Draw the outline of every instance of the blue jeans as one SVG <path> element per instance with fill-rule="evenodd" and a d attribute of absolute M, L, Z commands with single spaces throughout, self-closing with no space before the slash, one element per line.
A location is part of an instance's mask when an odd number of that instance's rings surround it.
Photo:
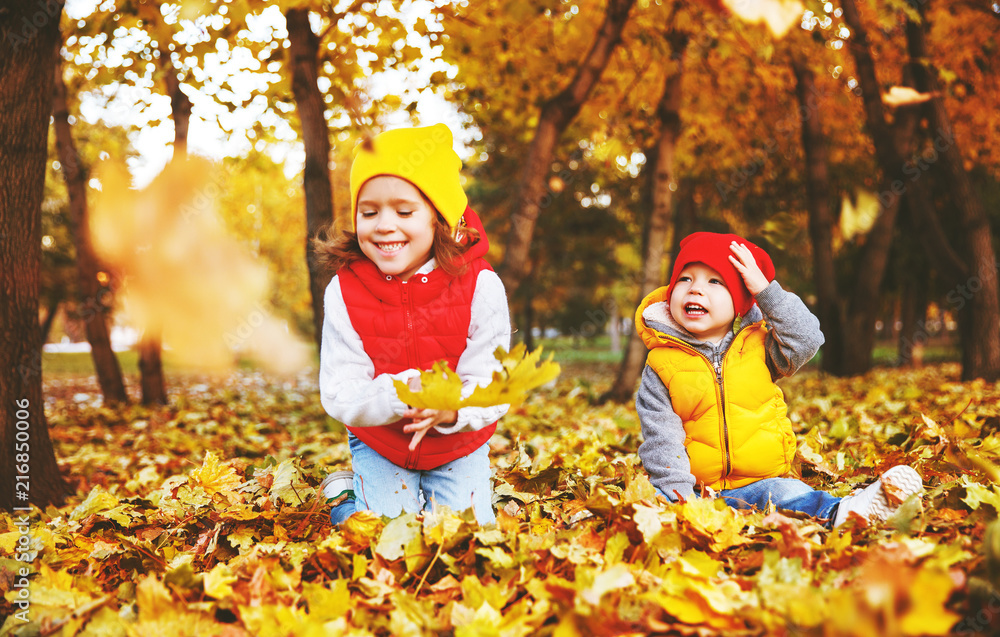
<path fill-rule="evenodd" d="M 841 499 L 823 491 L 816 490 L 799 480 L 792 478 L 768 478 L 738 488 L 722 490 L 717 494 L 731 506 L 738 509 L 747 509 L 755 507 L 762 510 L 766 508 L 769 502 L 777 509 L 804 513 L 823 520 L 829 528 L 832 524 Z"/>
<path fill-rule="evenodd" d="M 396 517 L 403 513 L 430 510 L 435 502 L 458 512 L 473 507 L 476 519 L 480 525 L 495 524 L 495 517 L 492 506 L 491 474 L 488 454 L 489 448 L 487 443 L 471 453 L 434 469 L 421 471 L 406 469 L 389 461 L 353 435 L 349 435 L 349 445 L 352 456 L 355 499 L 346 501 L 331 510 L 331 521 L 338 525 L 357 510 L 370 510 L 381 516 Z"/>
<path fill-rule="evenodd" d="M 747 509 L 756 508 L 763 510 L 771 503 L 777 509 L 805 513 L 822 520 L 828 528 L 832 526 L 841 499 L 823 491 L 816 490 L 799 480 L 791 478 L 768 478 L 738 488 L 722 490 L 717 495 L 735 509 Z M 657 494 L 664 495 L 658 488 Z"/>

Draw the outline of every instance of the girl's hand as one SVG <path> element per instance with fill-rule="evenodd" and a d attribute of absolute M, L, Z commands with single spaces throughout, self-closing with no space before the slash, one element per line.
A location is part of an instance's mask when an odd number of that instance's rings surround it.
<path fill-rule="evenodd" d="M 746 286 L 751 295 L 755 296 L 761 292 L 768 286 L 769 282 L 757 264 L 749 248 L 744 245 L 733 241 L 730 246 L 733 255 L 729 255 L 729 259 L 740 274 L 743 279 Z"/>
<path fill-rule="evenodd" d="M 412 418 L 413 422 L 404 426 L 403 431 L 414 435 L 409 445 L 409 450 L 414 451 L 422 439 L 431 428 L 440 424 L 451 424 L 457 422 L 457 412 L 453 410 L 416 409 L 410 408 L 403 413 L 403 418 Z"/>

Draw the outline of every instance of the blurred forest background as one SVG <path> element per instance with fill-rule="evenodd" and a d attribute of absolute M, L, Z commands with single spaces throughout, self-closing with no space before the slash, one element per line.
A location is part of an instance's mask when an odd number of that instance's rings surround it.
<path fill-rule="evenodd" d="M 12 150 L 5 171 L 5 275 L 3 367 L 18 371 L 4 382 L 4 399 L 27 395 L 40 405 L 41 350 L 89 349 L 106 403 L 130 401 L 123 372 L 137 372 L 143 403 L 167 403 L 162 353 L 217 368 L 250 356 L 291 372 L 313 358 L 326 281 L 306 248 L 311 237 L 331 223 L 349 223 L 348 175 L 352 148 L 364 136 L 390 127 L 447 122 L 457 133 L 470 197 L 491 235 L 491 260 L 506 284 L 518 337 L 619 366 L 617 380 L 601 399 L 631 399 L 646 352 L 631 330 L 632 314 L 641 296 L 663 284 L 678 240 L 696 229 L 739 233 L 768 249 L 782 285 L 800 294 L 820 317 L 827 342 L 817 364 L 838 377 L 862 374 L 876 362 L 907 367 L 932 356 L 961 361 L 963 378 L 1000 379 L 1000 335 L 995 248 L 1000 220 L 1000 73 L 997 50 L 1000 3 L 984 0 L 745 2 L 646 0 L 467 0 L 462 2 L 283 0 L 73 0 L 59 13 L 59 2 L 5 3 L 0 123 Z M 43 194 L 33 200 L 31 150 L 14 139 L 48 127 Z M 112 341 L 131 351 L 112 355 Z"/>
<path fill-rule="evenodd" d="M 996 248 L 1000 223 L 999 1 L 976 0 L 66 0 L 0 0 L 0 492 L 0 635 L 588 635 L 593 634 L 1000 635 L 1000 325 Z M 506 285 L 518 339 L 554 352 L 564 373 L 505 416 L 490 444 L 497 526 L 479 528 L 467 514 L 436 510 L 384 520 L 364 511 L 333 528 L 321 480 L 352 461 L 343 427 L 322 410 L 315 368 L 323 291 L 331 275 L 320 271 L 307 246 L 326 226 L 350 223 L 348 176 L 352 149 L 364 137 L 391 127 L 442 123 L 454 129 L 470 199 L 490 233 L 492 262 Z M 635 454 L 642 433 L 632 398 L 646 353 L 631 327 L 634 307 L 665 279 L 679 240 L 696 229 L 740 233 L 771 252 L 781 284 L 802 296 L 820 319 L 826 342 L 811 368 L 782 383 L 798 445 L 791 475 L 841 497 L 901 463 L 921 473 L 926 493 L 906 501 L 884 526 L 853 519 L 835 531 L 772 511 L 737 512 L 718 499 L 659 502 Z"/>

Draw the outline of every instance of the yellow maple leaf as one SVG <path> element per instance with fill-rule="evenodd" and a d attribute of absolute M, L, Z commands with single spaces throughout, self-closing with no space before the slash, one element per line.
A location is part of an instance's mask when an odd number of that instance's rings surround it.
<path fill-rule="evenodd" d="M 469 525 L 458 515 L 446 507 L 436 507 L 433 511 L 425 515 L 422 529 L 424 540 L 428 546 L 442 546 L 443 550 L 447 550 L 470 535 Z"/>
<path fill-rule="evenodd" d="M 397 394 L 402 401 L 413 408 L 422 409 L 457 410 L 462 406 L 462 383 L 460 378 L 445 361 L 438 361 L 432 366 L 432 370 L 420 372 L 420 390 L 415 392 L 405 383 L 398 380 L 394 381 Z"/>
<path fill-rule="evenodd" d="M 293 459 L 286 459 L 273 468 L 273 481 L 269 490 L 271 502 L 277 505 L 281 502 L 291 505 L 301 504 L 303 500 L 300 494 L 304 494 L 308 488 L 307 484 L 302 478 L 300 470 Z"/>
<path fill-rule="evenodd" d="M 750 540 L 742 536 L 743 520 L 728 506 L 718 501 L 705 498 L 692 498 L 684 502 L 678 509 L 678 519 L 682 521 L 689 537 L 699 541 L 700 545 L 714 551 L 724 550 L 730 547 L 745 544 Z"/>
<path fill-rule="evenodd" d="M 913 594 L 914 602 L 909 605 L 908 612 L 902 620 L 901 627 L 904 635 L 946 635 L 960 616 L 947 608 L 947 602 L 955 587 L 955 582 L 946 570 L 942 569 L 921 568 L 912 582 L 910 591 L 920 591 L 919 596 Z"/>
<path fill-rule="evenodd" d="M 115 496 L 109 493 L 98 486 L 94 486 L 84 501 L 74 509 L 70 515 L 70 520 L 77 521 L 82 520 L 93 514 L 111 509 L 118 505 L 119 501 Z"/>
<path fill-rule="evenodd" d="M 206 594 L 218 600 L 228 599 L 233 593 L 232 586 L 238 579 L 227 564 L 219 563 L 214 566 L 211 571 L 204 574 L 203 580 L 204 590 Z"/>
<path fill-rule="evenodd" d="M 842 199 L 842 206 L 840 222 L 840 228 L 842 237 L 845 241 L 868 232 L 872 227 L 881 209 L 881 204 L 875 194 L 863 189 L 857 189 L 856 195 L 852 198 L 845 194 Z"/>
<path fill-rule="evenodd" d="M 633 519 L 645 542 L 650 542 L 663 530 L 663 524 L 660 518 L 659 509 L 638 504 L 633 504 Z"/>
<path fill-rule="evenodd" d="M 706 624 L 716 629 L 738 630 L 746 627 L 742 618 L 746 610 L 754 604 L 753 596 L 742 591 L 735 581 L 716 578 L 703 578 L 683 568 L 673 567 L 664 576 L 661 590 L 654 593 L 652 597 L 668 614 L 685 624 Z"/>
<path fill-rule="evenodd" d="M 962 500 L 970 509 L 975 510 L 983 503 L 988 504 L 998 511 L 1000 511 L 1000 490 L 997 486 L 987 487 L 971 480 L 967 476 L 963 476 L 960 484 L 964 487 L 966 494 Z"/>
<path fill-rule="evenodd" d="M 384 524 L 378 515 L 369 510 L 361 510 L 351 515 L 340 527 L 341 536 L 362 548 L 367 548 L 383 529 Z"/>
<path fill-rule="evenodd" d="M 416 515 L 412 513 L 407 513 L 389 521 L 380 535 L 374 551 L 385 560 L 391 561 L 401 558 L 405 553 L 405 548 L 413 538 L 421 535 L 421 524 L 416 519 Z"/>
<path fill-rule="evenodd" d="M 848 586 L 830 591 L 830 609 L 836 609 L 827 619 L 826 626 L 832 635 L 887 634 L 910 636 L 925 635 L 947 635 L 960 616 L 947 608 L 947 602 L 957 585 L 945 568 L 908 565 L 910 560 L 897 555 L 885 554 L 869 558 L 857 580 Z"/>
<path fill-rule="evenodd" d="M 889 106 L 904 106 L 922 103 L 930 100 L 934 97 L 934 93 L 921 93 L 910 87 L 900 86 L 891 86 L 887 92 L 881 94 L 881 98 L 884 103 Z"/>
<path fill-rule="evenodd" d="M 684 624 L 696 625 L 704 623 L 707 616 L 700 599 L 692 598 L 685 595 L 675 595 L 663 593 L 653 593 L 650 597 L 672 617 Z"/>
<path fill-rule="evenodd" d="M 640 473 L 628 479 L 626 486 L 622 493 L 621 497 L 622 503 L 632 503 L 644 500 L 656 501 L 656 492 L 645 473 Z"/>
<path fill-rule="evenodd" d="M 328 622 L 344 616 L 351 607 L 351 595 L 345 579 L 337 579 L 326 585 L 316 582 L 304 582 L 302 589 L 304 598 L 308 601 L 310 618 L 316 621 Z"/>
<path fill-rule="evenodd" d="M 136 588 L 136 602 L 139 611 L 144 619 L 154 621 L 162 617 L 171 615 L 175 604 L 170 592 L 163 583 L 154 576 L 150 574 L 140 581 Z"/>
<path fill-rule="evenodd" d="M 487 387 L 478 387 L 466 401 L 466 405 L 483 407 L 501 404 L 508 404 L 512 407 L 518 406 L 526 399 L 528 392 L 555 379 L 561 371 L 559 365 L 551 360 L 551 353 L 545 361 L 541 361 L 542 348 L 538 348 L 527 354 L 524 344 L 518 344 L 509 354 L 501 348 L 496 349 L 495 356 L 503 364 L 503 372 L 494 372 L 492 382 Z"/>
<path fill-rule="evenodd" d="M 218 458 L 212 451 L 208 451 L 201 467 L 192 471 L 189 476 L 189 483 L 193 485 L 201 485 L 209 495 L 218 492 L 231 491 L 241 484 L 242 480 L 233 467 L 227 464 L 220 463 Z"/>
<path fill-rule="evenodd" d="M 15 553 L 17 542 L 21 535 L 20 530 L 16 530 L 5 533 L 0 533 L 0 550 L 6 555 L 11 555 Z"/>
<path fill-rule="evenodd" d="M 419 409 L 457 410 L 463 407 L 487 407 L 506 404 L 513 408 L 521 404 L 530 391 L 555 379 L 561 371 L 559 365 L 551 361 L 551 355 L 544 361 L 540 360 L 542 352 L 541 347 L 527 354 L 524 344 L 518 344 L 509 353 L 498 347 L 493 356 L 501 363 L 502 369 L 494 372 L 489 385 L 477 387 L 468 398 L 462 399 L 462 381 L 444 360 L 435 363 L 430 371 L 423 371 L 420 376 L 421 390 L 413 391 L 402 381 L 394 381 L 398 397 L 406 404 Z"/>
<path fill-rule="evenodd" d="M 591 585 L 578 592 L 579 598 L 592 605 L 597 606 L 605 593 L 633 586 L 637 582 L 626 564 L 618 563 L 605 570 L 594 575 Z"/>

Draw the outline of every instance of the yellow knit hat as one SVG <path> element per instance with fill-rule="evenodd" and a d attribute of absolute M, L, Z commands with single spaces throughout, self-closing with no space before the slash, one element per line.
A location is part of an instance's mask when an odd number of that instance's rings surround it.
<path fill-rule="evenodd" d="M 360 144 L 355 148 L 350 180 L 352 218 L 356 227 L 358 193 L 365 182 L 374 177 L 382 175 L 397 176 L 413 184 L 425 195 L 453 230 L 461 219 L 469 202 L 460 182 L 461 159 L 453 149 L 453 138 L 450 130 L 444 123 L 428 127 L 395 129 L 381 133 L 373 138 L 370 144 Z"/>

